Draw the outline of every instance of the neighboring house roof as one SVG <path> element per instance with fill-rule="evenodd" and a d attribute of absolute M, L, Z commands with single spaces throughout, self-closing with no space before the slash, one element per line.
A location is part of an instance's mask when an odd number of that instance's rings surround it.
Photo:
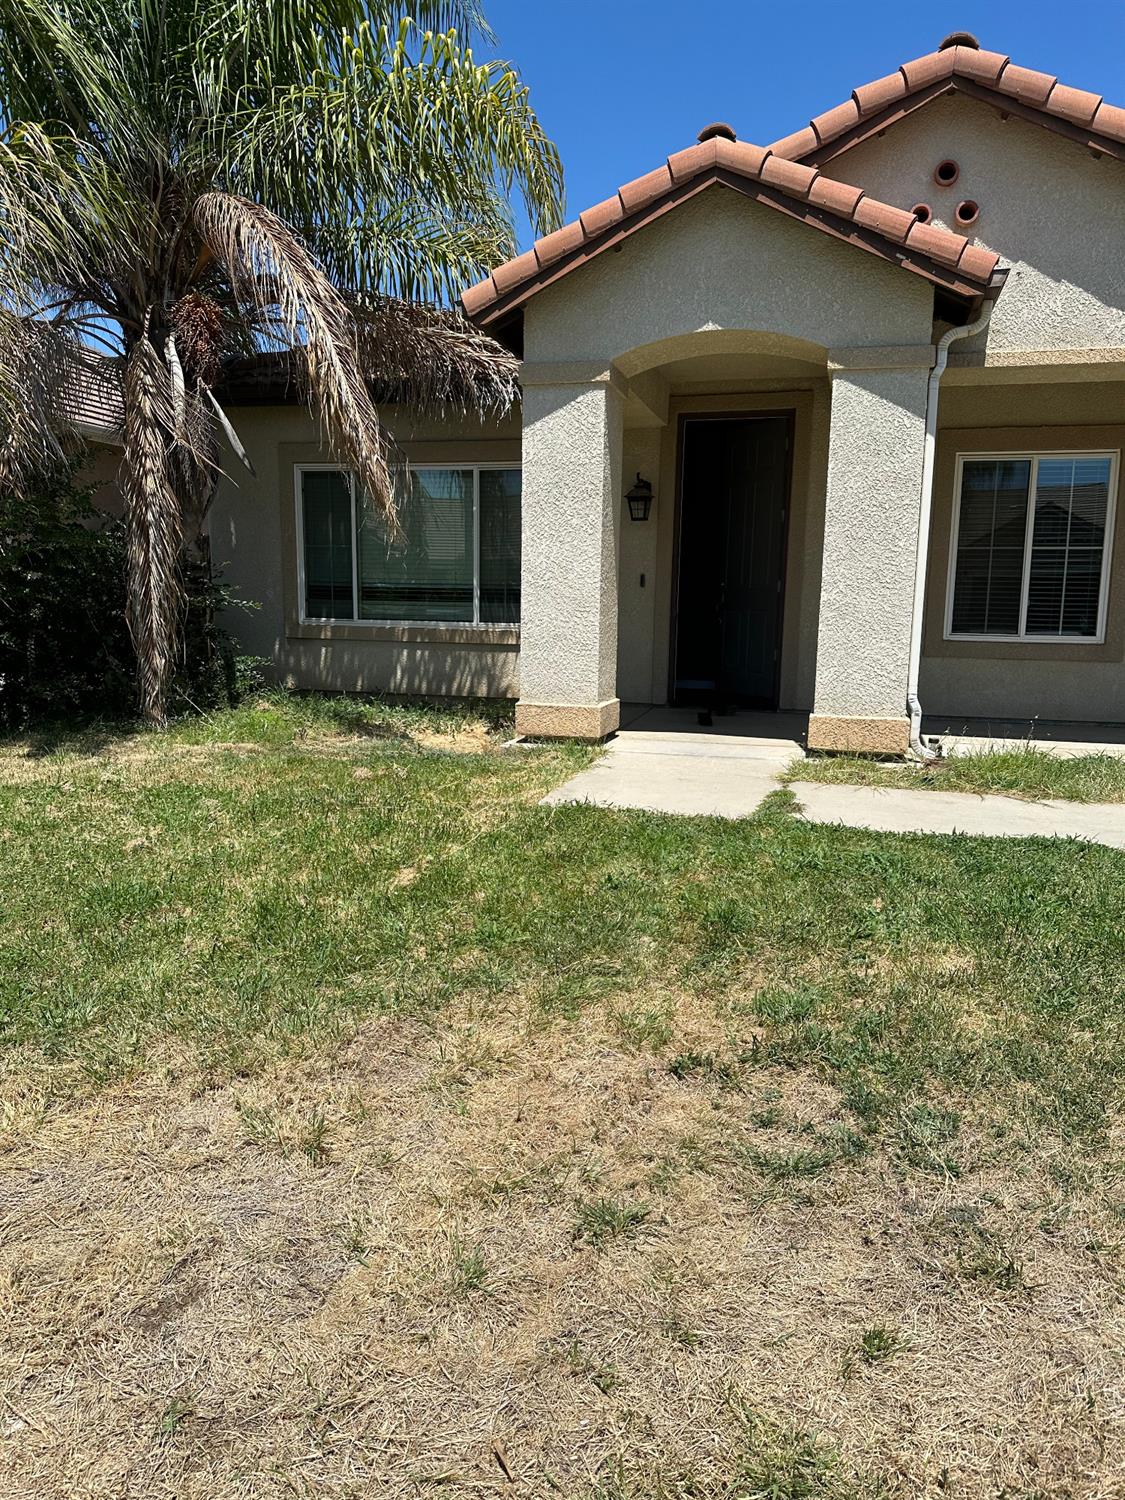
<path fill-rule="evenodd" d="M 85 435 L 95 440 L 115 443 L 120 442 L 124 423 L 123 395 L 117 366 L 108 359 L 88 348 L 83 355 L 82 365 L 65 400 L 67 419 Z"/>
<path fill-rule="evenodd" d="M 976 39 L 968 33 L 952 33 L 936 51 L 903 64 L 896 72 L 856 88 L 849 99 L 814 118 L 806 127 L 773 143 L 771 150 L 780 157 L 816 164 L 827 161 L 940 95 L 961 92 L 1064 135 L 1105 154 L 1125 159 L 1125 109 L 1106 103 L 1101 96 L 1059 83 L 1054 76 L 1015 65 L 1006 55 L 981 49 Z"/>
<path fill-rule="evenodd" d="M 999 284 L 998 256 L 973 245 L 961 235 L 917 220 L 911 213 L 868 196 L 863 190 L 822 176 L 817 168 L 798 163 L 771 149 L 736 140 L 727 126 L 706 129 L 699 144 L 669 156 L 663 166 L 619 188 L 617 193 L 534 245 L 461 295 L 466 313 L 482 324 L 496 321 L 543 288 L 714 183 L 724 183 L 756 201 L 902 267 L 961 297 L 972 298 Z"/>

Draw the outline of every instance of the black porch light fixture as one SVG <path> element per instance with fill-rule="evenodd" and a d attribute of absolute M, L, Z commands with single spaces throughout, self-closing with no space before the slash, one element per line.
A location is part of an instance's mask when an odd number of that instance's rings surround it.
<path fill-rule="evenodd" d="M 628 503 L 631 521 L 646 521 L 650 514 L 653 496 L 652 484 L 638 473 L 634 484 L 627 493 L 625 497 Z"/>

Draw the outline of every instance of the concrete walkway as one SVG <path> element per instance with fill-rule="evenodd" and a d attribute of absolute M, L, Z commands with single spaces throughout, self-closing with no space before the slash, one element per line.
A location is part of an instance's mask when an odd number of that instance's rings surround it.
<path fill-rule="evenodd" d="M 800 805 L 800 813 L 807 821 L 888 832 L 959 833 L 1001 837 L 1072 837 L 1125 850 L 1125 804 L 1085 804 L 1055 799 L 1033 802 L 1005 796 L 798 782 L 789 785 Z"/>
<path fill-rule="evenodd" d="M 546 806 L 578 803 L 687 815 L 709 815 L 735 819 L 750 816 L 779 785 L 786 770 L 804 755 L 807 715 L 743 712 L 715 718 L 711 727 L 699 726 L 695 710 L 623 706 L 622 727 L 602 759 L 541 799 Z M 789 784 L 806 821 L 890 832 L 960 833 L 999 837 L 1071 837 L 1125 849 L 1125 804 L 1080 804 L 1062 800 L 1029 801 L 1005 796 L 799 782 Z M 1069 732 L 1039 746 L 1055 754 L 1114 752 L 1112 741 L 1079 738 L 1070 725 Z M 961 745 L 983 745 L 976 734 L 966 734 Z"/>
<path fill-rule="evenodd" d="M 780 776 L 803 752 L 800 740 L 783 736 L 803 732 L 806 717 L 794 715 L 790 724 L 783 716 L 739 714 L 716 719 L 713 729 L 698 728 L 694 712 L 661 709 L 633 717 L 609 745 L 602 759 L 541 799 L 545 805 L 576 803 L 689 815 L 710 815 L 736 819 L 751 815 L 767 795 L 778 788 Z"/>

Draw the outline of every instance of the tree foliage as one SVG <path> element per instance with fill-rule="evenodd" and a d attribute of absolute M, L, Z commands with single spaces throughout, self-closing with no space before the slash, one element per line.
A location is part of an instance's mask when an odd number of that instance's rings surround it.
<path fill-rule="evenodd" d="M 438 406 L 502 407 L 514 397 L 516 364 L 510 355 L 445 307 L 454 291 L 515 251 L 509 194 L 520 191 L 537 230 L 553 228 L 561 216 L 561 170 L 517 73 L 508 63 L 476 60 L 471 43 L 491 41 L 475 0 L 420 0 L 411 17 L 392 0 L 0 0 L 0 467 L 0 489 L 20 495 L 61 456 L 67 405 L 96 344 L 118 367 L 125 402 L 123 484 L 128 550 L 128 612 L 144 713 L 161 719 L 183 617 L 182 558 L 201 529 L 220 468 L 220 432 L 239 445 L 216 396 L 225 362 L 257 352 L 287 352 L 333 453 L 354 472 L 393 524 L 392 456 L 371 395 L 370 374 Z"/>

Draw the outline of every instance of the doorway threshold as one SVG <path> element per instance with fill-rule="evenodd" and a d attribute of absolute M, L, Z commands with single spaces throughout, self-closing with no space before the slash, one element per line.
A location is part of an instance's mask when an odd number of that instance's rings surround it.
<path fill-rule="evenodd" d="M 666 753 L 692 753 L 716 756 L 741 755 L 751 759 L 782 754 L 789 756 L 804 753 L 809 717 L 807 713 L 743 710 L 721 715 L 714 714 L 710 725 L 699 724 L 699 709 L 661 705 L 622 703 L 618 739 L 637 752 Z"/>

